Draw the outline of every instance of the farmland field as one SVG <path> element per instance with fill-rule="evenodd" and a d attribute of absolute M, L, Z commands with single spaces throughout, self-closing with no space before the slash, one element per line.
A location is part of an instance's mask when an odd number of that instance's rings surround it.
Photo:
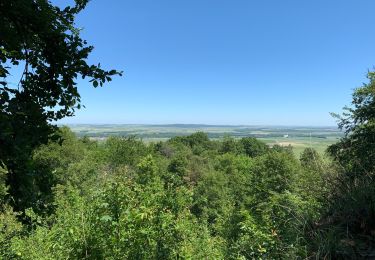
<path fill-rule="evenodd" d="M 230 136 L 234 138 L 251 137 L 257 138 L 272 146 L 276 144 L 284 146 L 291 145 L 298 156 L 305 147 L 310 147 L 314 148 L 320 153 L 324 153 L 327 146 L 336 142 L 343 134 L 335 127 L 306 127 L 274 126 L 243 126 L 221 125 L 176 124 L 166 125 L 151 125 L 117 124 L 94 125 L 94 124 L 73 124 L 68 126 L 80 137 L 87 136 L 93 139 L 102 140 L 110 136 L 120 136 L 122 137 L 135 136 L 147 142 L 164 141 L 172 137 L 188 135 L 198 131 L 202 131 L 208 134 L 209 138 L 214 139 L 220 139 L 226 136 Z"/>

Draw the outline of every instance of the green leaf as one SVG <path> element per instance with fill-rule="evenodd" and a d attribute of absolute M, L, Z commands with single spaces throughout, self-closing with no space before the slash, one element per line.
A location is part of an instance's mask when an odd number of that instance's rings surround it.
<path fill-rule="evenodd" d="M 105 222 L 112 221 L 112 217 L 108 215 L 105 215 L 101 217 L 100 220 Z"/>

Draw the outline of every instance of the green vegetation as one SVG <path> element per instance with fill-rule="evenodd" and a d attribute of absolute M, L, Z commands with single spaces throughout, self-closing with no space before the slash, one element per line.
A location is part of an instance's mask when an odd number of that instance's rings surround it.
<path fill-rule="evenodd" d="M 369 83 L 354 91 L 352 106 L 342 116 L 336 115 L 344 135 L 328 149 L 325 155 L 310 146 L 302 150 L 298 158 L 292 147 L 270 142 L 266 143 L 256 138 L 261 132 L 249 134 L 249 127 L 239 127 L 232 136 L 226 130 L 224 135 L 215 127 L 216 134 L 201 132 L 187 133 L 192 127 L 185 127 L 186 134 L 178 135 L 163 141 L 145 142 L 127 133 L 116 136 L 108 133 L 102 141 L 94 140 L 86 136 L 78 136 L 67 127 L 54 127 L 50 121 L 72 114 L 80 102 L 75 81 L 78 75 L 90 77 L 94 86 L 110 80 L 116 71 L 103 71 L 97 66 L 90 66 L 84 61 L 92 49 L 79 37 L 78 30 L 74 28 L 74 16 L 85 7 L 86 0 L 77 0 L 75 6 L 61 10 L 46 1 L 19 0 L 15 1 L 0 1 L 0 30 L 6 37 L 0 37 L 0 77 L 5 80 L 0 83 L 0 259 L 308 259 L 353 259 L 374 257 L 375 211 L 374 167 L 375 153 L 375 72 L 368 73 Z M 6 80 L 8 73 L 7 61 L 16 67 L 21 61 L 26 64 L 20 88 L 10 88 Z M 279 138 L 281 132 L 285 131 L 295 138 L 311 138 L 299 129 L 284 129 L 266 138 Z M 317 134 L 323 129 L 317 129 L 313 138 L 327 139 L 336 137 L 337 132 Z"/>
<path fill-rule="evenodd" d="M 216 259 L 306 257 L 309 253 L 304 231 L 309 224 L 318 220 L 317 210 L 322 206 L 317 193 L 309 193 L 313 185 L 303 177 L 313 173 L 317 186 L 322 182 L 324 164 L 319 157 L 313 158 L 307 153 L 302 161 L 309 166 L 304 167 L 287 148 L 272 149 L 256 139 L 248 137 L 237 140 L 229 137 L 218 141 L 210 140 L 206 134 L 199 132 L 189 136 L 172 138 L 166 142 L 146 143 L 134 138 L 111 137 L 100 143 L 84 138 L 78 138 L 66 127 L 59 129 L 62 143 L 52 141 L 34 150 L 31 167 L 36 177 L 32 193 L 38 195 L 37 201 L 15 214 L 6 204 L 8 196 L 4 196 L 2 218 L 13 225 L 11 231 L 7 225 L 3 227 L 1 249 L 4 256 L 25 259 L 61 259 L 65 258 L 112 259 L 170 259 L 175 258 Z"/>
<path fill-rule="evenodd" d="M 30 167 L 36 177 L 30 192 L 38 197 L 21 210 L 15 213 L 9 205 L 11 197 L 6 194 L 7 188 L 2 184 L 2 198 L 0 250 L 5 258 L 35 259 L 108 259 L 168 259 L 177 258 L 200 259 L 305 258 L 336 249 L 315 247 L 326 245 L 324 234 L 318 232 L 330 204 L 326 198 L 332 198 L 334 176 L 340 176 L 334 162 L 327 164 L 313 148 L 305 149 L 299 161 L 289 147 L 276 146 L 272 148 L 257 139 L 249 137 L 238 139 L 227 137 L 221 140 L 210 140 L 206 134 L 199 132 L 188 136 L 172 138 L 165 142 L 146 143 L 134 138 L 111 137 L 102 142 L 76 137 L 67 127 L 58 129 L 62 142 L 52 141 L 34 150 Z M 311 235 L 314 239 L 315 243 L 311 244 Z"/>

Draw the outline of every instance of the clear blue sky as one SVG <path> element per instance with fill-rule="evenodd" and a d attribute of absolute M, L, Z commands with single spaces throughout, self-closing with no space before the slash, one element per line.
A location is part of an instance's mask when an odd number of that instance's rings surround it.
<path fill-rule="evenodd" d="M 92 0 L 84 11 L 78 16 L 77 27 L 83 27 L 82 37 L 95 47 L 89 61 L 95 63 L 100 62 L 105 68 L 123 70 L 126 74 L 102 88 L 94 89 L 88 82 L 80 82 L 80 91 L 85 108 L 76 113 L 76 117 L 65 119 L 61 123 L 177 123 L 297 125 L 336 125 L 328 112 L 340 112 L 342 107 L 350 103 L 352 90 L 366 81 L 365 73 L 375 65 L 375 35 L 374 20 L 375 0 L 365 0 L 221 0 Z M 59 4 L 65 1 L 52 1 Z"/>

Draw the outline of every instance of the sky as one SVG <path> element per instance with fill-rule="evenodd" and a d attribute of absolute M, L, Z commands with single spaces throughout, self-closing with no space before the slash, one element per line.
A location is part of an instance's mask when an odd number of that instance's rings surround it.
<path fill-rule="evenodd" d="M 94 89 L 90 83 L 79 80 L 79 88 L 85 108 L 77 112 L 75 117 L 63 119 L 60 123 L 125 124 L 165 124 L 180 123 L 250 125 L 286 125 L 321 126 L 335 125 L 335 120 L 330 116 L 330 112 L 341 112 L 343 106 L 350 104 L 352 90 L 366 82 L 366 73 L 375 67 L 375 30 L 373 24 L 374 0 L 367 0 L 178 0 L 91 0 L 85 10 L 77 16 L 76 26 L 84 29 L 80 35 L 95 47 L 88 61 L 92 63 L 101 63 L 102 67 L 124 71 L 124 77 L 117 77 L 110 83 L 101 88 Z M 67 1 L 55 0 L 55 4 L 62 5 Z"/>

